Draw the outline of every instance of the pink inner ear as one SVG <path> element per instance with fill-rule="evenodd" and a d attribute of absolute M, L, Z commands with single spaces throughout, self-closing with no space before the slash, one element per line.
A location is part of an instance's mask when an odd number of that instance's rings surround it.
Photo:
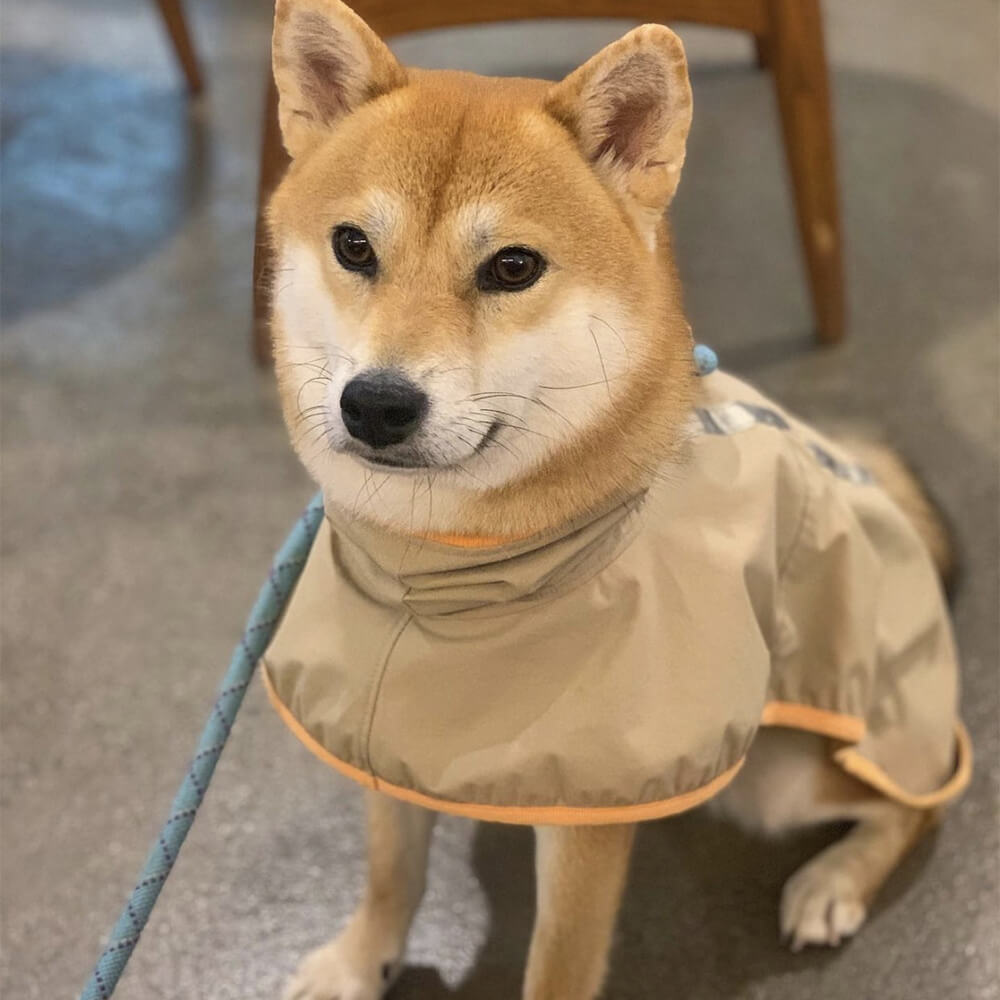
<path fill-rule="evenodd" d="M 350 109 L 348 77 L 351 67 L 350 53 L 342 38 L 322 15 L 304 11 L 296 17 L 294 41 L 294 50 L 300 63 L 300 84 L 312 110 L 322 123 L 330 124 Z"/>
<path fill-rule="evenodd" d="M 598 130 L 604 137 L 594 151 L 595 159 L 609 154 L 613 161 L 631 167 L 638 165 L 654 152 L 661 135 L 669 97 L 668 77 L 660 61 L 650 54 L 636 53 L 610 71 L 596 86 L 592 100 L 594 114 L 603 120 Z"/>

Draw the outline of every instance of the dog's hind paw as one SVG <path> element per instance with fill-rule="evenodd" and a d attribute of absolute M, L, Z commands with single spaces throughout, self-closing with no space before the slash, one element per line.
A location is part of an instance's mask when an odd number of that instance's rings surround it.
<path fill-rule="evenodd" d="M 836 946 L 856 933 L 864 921 L 867 912 L 865 904 L 852 878 L 842 871 L 818 859 L 797 871 L 785 884 L 782 895 L 780 914 L 780 925 L 783 938 L 788 941 L 792 950 L 798 952 L 808 945 Z"/>
<path fill-rule="evenodd" d="M 347 933 L 308 955 L 302 962 L 286 988 L 282 1000 L 381 1000 L 398 976 L 402 965 L 399 961 L 383 961 L 370 954 L 370 950 L 358 945 L 354 935 Z"/>

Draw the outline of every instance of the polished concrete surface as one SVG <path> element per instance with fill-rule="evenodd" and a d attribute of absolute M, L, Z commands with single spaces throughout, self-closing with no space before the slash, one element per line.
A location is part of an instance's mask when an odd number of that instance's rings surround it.
<path fill-rule="evenodd" d="M 284 439 L 270 377 L 250 363 L 250 269 L 259 115 L 269 5 L 248 0 L 189 3 L 211 88 L 200 106 L 189 109 L 151 5 L 125 0 L 13 0 L 3 5 L 2 810 L 2 996 L 22 1000 L 75 997 L 165 814 L 234 641 L 273 550 L 311 491 Z M 859 939 L 839 951 L 789 955 L 776 940 L 777 901 L 782 880 L 836 831 L 764 843 L 696 814 L 642 828 L 607 997 L 768 1000 L 983 1000 L 998 997 L 998 499 L 997 10 L 992 0 L 828 0 L 851 301 L 851 340 L 836 351 L 815 349 L 768 81 L 752 67 L 747 39 L 724 32 L 684 29 L 695 68 L 696 125 L 675 215 L 690 312 L 700 338 L 715 345 L 727 365 L 811 417 L 875 420 L 922 471 L 957 528 L 966 568 L 955 611 L 965 674 L 964 713 L 976 742 L 979 764 L 971 791 L 892 879 Z M 273 999 L 298 956 L 332 932 L 349 912 L 363 876 L 358 795 L 290 738 L 254 686 L 188 844 L 119 990 L 122 998 Z M 415 926 L 409 968 L 394 997 L 509 999 L 516 994 L 532 906 L 530 832 L 447 820 L 437 830 L 429 894 Z M 446 31 L 402 40 L 397 49 L 412 62 L 550 75 L 563 71 L 626 27 L 607 23 Z"/>

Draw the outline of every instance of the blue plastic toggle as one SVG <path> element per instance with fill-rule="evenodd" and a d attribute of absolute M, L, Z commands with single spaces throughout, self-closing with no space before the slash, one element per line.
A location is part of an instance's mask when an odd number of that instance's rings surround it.
<path fill-rule="evenodd" d="M 695 344 L 693 351 L 693 358 L 697 375 L 702 376 L 708 375 L 716 370 L 718 366 L 718 358 L 714 350 L 705 344 Z"/>

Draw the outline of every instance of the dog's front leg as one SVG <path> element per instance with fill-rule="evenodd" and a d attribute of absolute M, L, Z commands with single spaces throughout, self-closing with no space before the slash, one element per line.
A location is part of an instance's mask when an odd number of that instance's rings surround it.
<path fill-rule="evenodd" d="M 592 1000 L 599 994 L 605 975 L 613 930 L 626 878 L 635 825 L 589 827 L 540 827 L 536 829 L 537 912 L 525 979 L 524 1000 Z"/>
<path fill-rule="evenodd" d="M 376 793 L 367 793 L 368 881 L 361 903 L 346 927 L 333 941 L 309 955 L 301 964 L 285 993 L 285 1000 L 379 1000 L 393 983 L 400 970 L 410 924 L 424 892 L 428 851 L 435 814 Z"/>

